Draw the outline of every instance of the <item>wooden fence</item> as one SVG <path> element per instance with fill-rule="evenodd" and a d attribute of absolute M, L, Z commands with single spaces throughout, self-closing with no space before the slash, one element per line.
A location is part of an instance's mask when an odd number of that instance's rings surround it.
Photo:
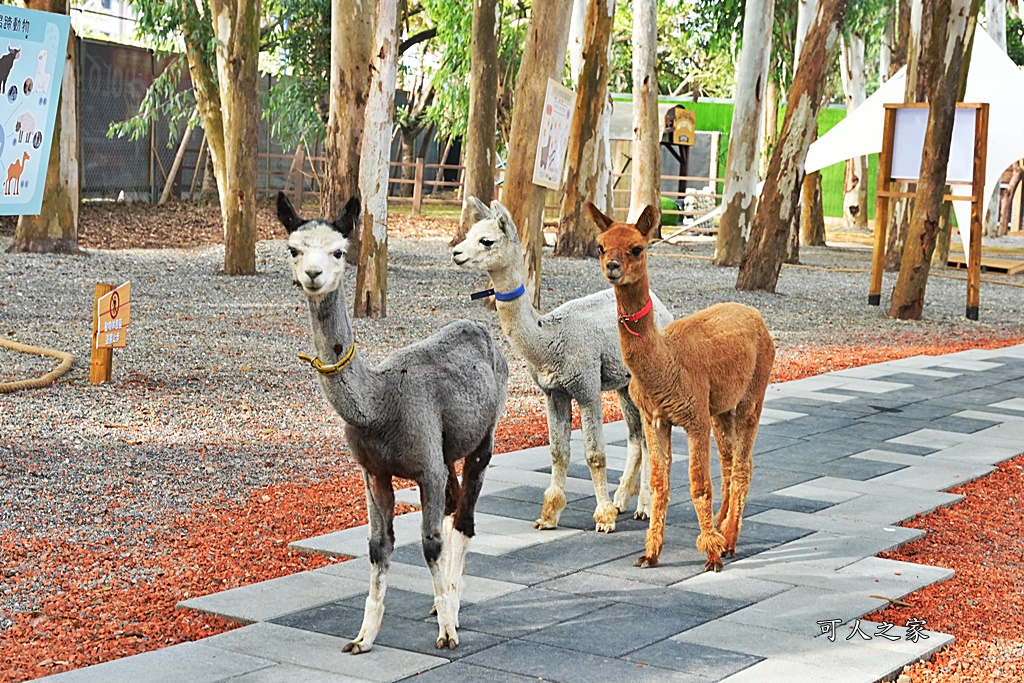
<path fill-rule="evenodd" d="M 461 206 L 464 187 L 465 169 L 463 165 L 427 163 L 421 157 L 414 162 L 390 162 L 389 202 L 410 203 L 412 215 L 421 215 L 424 204 Z M 324 156 L 307 156 L 303 148 L 299 147 L 295 154 L 261 154 L 260 173 L 258 180 L 258 192 L 262 194 L 274 193 L 283 188 L 298 206 L 311 197 L 319 198 L 320 179 L 324 173 Z M 613 173 L 613 212 L 616 218 L 624 219 L 628 210 L 631 173 Z M 696 196 L 711 196 L 716 205 L 721 201 L 724 179 L 699 176 L 662 175 L 661 180 L 678 183 L 684 180 L 687 184 L 712 188 L 710 195 L 698 192 Z M 678 216 L 683 219 L 703 215 L 705 211 L 684 209 L 681 204 L 684 197 L 695 191 L 691 187 L 688 191 L 672 190 L 662 191 L 661 195 L 672 199 L 681 207 L 677 210 L 663 210 L 663 214 Z M 545 208 L 545 223 L 549 225 L 557 224 L 560 207 L 561 193 L 548 190 Z M 504 168 L 495 168 L 498 199 L 502 199 Z M 291 159 L 288 171 L 274 170 L 273 159 Z M 397 189 L 408 185 L 412 186 L 411 196 L 398 196 Z M 444 180 L 445 171 L 457 170 L 457 180 Z M 413 168 L 412 177 L 404 177 L 406 168 Z"/>

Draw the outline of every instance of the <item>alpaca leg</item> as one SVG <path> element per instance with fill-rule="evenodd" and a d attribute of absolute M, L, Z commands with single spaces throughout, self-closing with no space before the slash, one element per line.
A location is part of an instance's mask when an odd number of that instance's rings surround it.
<path fill-rule="evenodd" d="M 617 511 L 608 494 L 605 445 L 603 435 L 603 414 L 599 391 L 595 399 L 581 404 L 581 418 L 587 463 L 590 470 L 595 492 L 597 504 L 594 515 L 597 531 L 609 533 L 615 530 Z"/>
<path fill-rule="evenodd" d="M 650 453 L 650 487 L 652 495 L 651 515 L 646 540 L 645 554 L 636 560 L 634 564 L 640 567 L 654 567 L 658 565 L 664 542 L 665 526 L 669 496 L 671 463 L 672 459 L 671 448 L 671 424 L 660 419 L 652 423 L 645 419 L 644 424 L 646 439 Z"/>
<path fill-rule="evenodd" d="M 443 477 L 439 476 L 425 477 L 419 480 L 422 514 L 421 536 L 424 559 L 431 574 L 434 593 L 434 612 L 436 612 L 439 630 L 435 647 L 439 649 L 446 648 L 452 649 L 459 643 L 456 628 L 456 612 L 448 593 L 446 582 L 447 566 L 450 552 L 446 547 L 444 506 L 443 502 L 446 498 L 446 488 Z M 447 557 L 443 568 L 440 560 L 443 553 Z"/>
<path fill-rule="evenodd" d="M 458 613 L 465 584 L 464 580 L 466 557 L 468 550 L 469 541 L 475 534 L 475 507 L 482 489 L 484 476 L 493 452 L 493 432 L 480 445 L 477 450 L 466 458 L 463 469 L 463 495 L 458 509 L 453 517 L 453 527 L 451 533 L 451 547 L 450 562 L 448 566 L 448 589 L 454 596 L 456 622 L 458 626 Z"/>
<path fill-rule="evenodd" d="M 638 482 L 645 453 L 643 445 L 643 428 L 640 413 L 630 398 L 626 389 L 618 390 L 619 401 L 627 428 L 627 460 L 614 497 L 614 505 L 619 512 L 624 511 L 633 495 L 637 494 L 640 489 Z M 642 517 L 639 505 L 634 516 L 635 520 L 648 517 L 645 512 Z"/>
<path fill-rule="evenodd" d="M 741 404 L 737 409 L 733 472 L 731 484 L 729 513 L 723 533 L 726 540 L 727 548 L 735 549 L 742 524 L 742 516 L 752 477 L 753 466 L 752 451 L 758 428 L 762 404 L 760 400 L 750 406 Z"/>
<path fill-rule="evenodd" d="M 571 400 L 566 394 L 556 391 L 551 391 L 546 394 L 547 402 L 547 410 L 552 467 L 550 484 L 544 495 L 544 500 L 540 518 L 533 524 L 536 529 L 552 529 L 557 527 L 559 518 L 566 505 L 564 489 L 570 457 L 571 409 Z"/>
<path fill-rule="evenodd" d="M 710 425 L 706 423 L 698 423 L 688 427 L 690 493 L 701 530 L 696 542 L 697 549 L 708 556 L 704 571 L 721 571 L 722 567 L 721 555 L 725 548 L 725 538 L 715 527 L 713 521 L 713 491 L 710 473 Z"/>
<path fill-rule="evenodd" d="M 367 503 L 370 529 L 369 552 L 371 567 L 371 576 L 369 593 L 365 603 L 363 621 L 358 636 L 343 647 L 343 651 L 358 654 L 371 650 L 375 639 L 380 629 L 384 612 L 384 600 L 387 586 L 386 575 L 394 545 L 393 517 L 394 513 L 394 494 L 390 477 L 372 477 L 364 471 L 364 481 L 367 493 Z"/>
<path fill-rule="evenodd" d="M 726 538 L 725 557 L 731 557 L 735 555 L 735 538 L 730 545 L 730 536 L 726 532 L 731 502 L 731 484 L 733 465 L 735 438 L 735 414 L 731 411 L 712 417 L 712 429 L 718 449 L 722 476 L 721 489 L 722 499 L 718 513 L 716 517 L 715 526 Z"/>

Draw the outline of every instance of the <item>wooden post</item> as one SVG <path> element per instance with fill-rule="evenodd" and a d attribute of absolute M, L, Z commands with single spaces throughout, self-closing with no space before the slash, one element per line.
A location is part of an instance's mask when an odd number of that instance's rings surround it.
<path fill-rule="evenodd" d="M 418 157 L 415 162 L 415 171 L 412 202 L 412 215 L 420 215 L 421 211 L 423 195 L 424 167 L 424 157 Z M 443 169 L 439 168 L 437 172 L 441 173 Z"/>
<path fill-rule="evenodd" d="M 982 233 L 982 215 L 987 198 L 983 196 L 985 181 L 985 168 L 987 161 L 987 145 L 989 105 L 985 103 L 977 107 L 975 122 L 974 161 L 972 182 L 973 198 L 971 206 L 970 247 L 968 258 L 968 278 L 966 310 L 965 315 L 969 320 L 979 320 Z"/>
<path fill-rule="evenodd" d="M 205 131 L 201 142 L 197 159 L 196 166 L 193 171 L 193 174 L 189 189 L 188 200 L 192 201 L 196 187 L 200 172 L 203 171 L 205 174 L 205 168 L 203 164 L 207 147 L 207 139 Z"/>
<path fill-rule="evenodd" d="M 189 121 L 186 126 L 178 149 L 174 159 L 169 173 L 165 181 L 164 187 L 157 203 L 158 206 L 165 204 L 169 197 L 173 187 L 174 182 L 183 160 L 191 135 L 193 129 Z M 193 118 L 199 115 L 194 113 Z"/>
<path fill-rule="evenodd" d="M 303 203 L 303 197 L 305 181 L 304 173 L 305 161 L 305 146 L 300 142 L 296 152 L 296 157 L 294 161 L 296 185 L 295 191 L 296 205 L 300 211 Z"/>
<path fill-rule="evenodd" d="M 869 305 L 879 306 L 881 293 L 889 217 L 889 208 L 891 197 L 887 196 L 891 189 L 892 149 L 896 115 L 895 108 L 886 107 L 883 128 L 883 147 L 879 158 L 874 239 L 870 285 L 868 301 Z"/>
<path fill-rule="evenodd" d="M 96 340 L 99 324 L 98 303 L 100 298 L 114 289 L 114 285 L 97 283 L 95 287 L 94 301 L 92 308 L 93 316 L 92 337 L 90 341 L 91 352 L 90 375 L 90 382 L 95 385 L 110 381 L 112 366 L 112 348 L 96 348 Z"/>

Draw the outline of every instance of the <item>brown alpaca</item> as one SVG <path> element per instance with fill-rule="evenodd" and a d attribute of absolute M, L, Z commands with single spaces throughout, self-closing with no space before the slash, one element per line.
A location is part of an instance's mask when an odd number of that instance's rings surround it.
<path fill-rule="evenodd" d="M 646 253 L 650 235 L 657 222 L 656 208 L 647 206 L 635 224 L 616 222 L 589 203 L 585 207 L 601 231 L 598 241 L 603 273 L 614 288 L 620 314 L 619 337 L 625 363 L 633 376 L 628 391 L 642 414 L 651 463 L 652 508 L 645 552 L 634 564 L 643 567 L 657 566 L 663 546 L 671 464 L 671 427 L 684 427 L 688 437 L 690 492 L 701 528 L 695 546 L 707 556 L 705 571 L 721 571 L 723 556 L 734 556 L 753 467 L 752 450 L 775 353 L 774 343 L 758 311 L 737 303 L 717 304 L 658 330 L 651 315 Z M 710 434 L 713 429 L 719 451 L 722 471 L 722 502 L 716 520 L 712 523 L 712 482 L 710 472 Z"/>

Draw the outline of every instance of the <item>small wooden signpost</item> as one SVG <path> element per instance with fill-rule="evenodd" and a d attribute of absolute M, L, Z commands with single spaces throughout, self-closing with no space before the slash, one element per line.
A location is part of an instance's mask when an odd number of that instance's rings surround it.
<path fill-rule="evenodd" d="M 886 104 L 883 128 L 883 145 L 879 160 L 874 242 L 870 285 L 868 301 L 869 305 L 880 305 L 883 268 L 887 243 L 890 198 L 915 197 L 917 193 L 892 191 L 893 180 L 917 183 L 929 104 L 911 104 Z M 947 171 L 947 184 L 970 185 L 971 195 L 943 195 L 946 201 L 971 201 L 971 226 L 960 226 L 960 230 L 969 229 L 967 301 L 965 315 L 969 320 L 979 320 L 980 291 L 983 196 L 987 150 L 989 107 L 988 103 L 974 104 L 958 103 Z"/>
<path fill-rule="evenodd" d="M 90 370 L 90 383 L 99 384 L 110 381 L 112 368 L 112 348 L 126 348 L 126 337 L 127 327 L 130 321 L 130 281 L 116 288 L 109 284 L 96 284 L 93 326 L 93 334 Z"/>

